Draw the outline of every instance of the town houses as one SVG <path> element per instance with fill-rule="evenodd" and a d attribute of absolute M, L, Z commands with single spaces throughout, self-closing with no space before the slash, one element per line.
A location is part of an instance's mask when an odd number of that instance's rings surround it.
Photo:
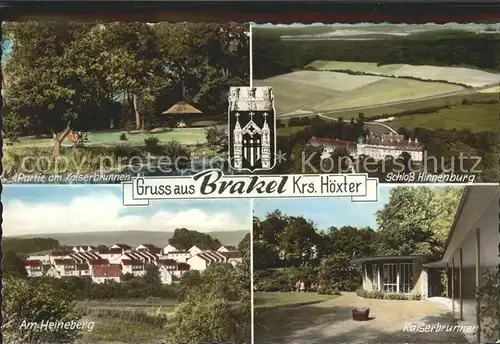
<path fill-rule="evenodd" d="M 242 259 L 241 255 L 235 246 L 223 245 L 216 250 L 202 245 L 196 245 L 186 248 L 170 244 L 163 248 L 150 244 L 144 244 L 134 247 L 124 244 L 114 244 L 112 245 L 61 247 L 45 255 L 37 255 L 29 256 L 25 261 L 25 267 L 29 277 L 40 277 L 44 276 L 56 278 L 69 277 L 90 277 L 94 283 L 103 283 L 107 281 L 113 281 L 120 282 L 122 275 L 144 276 L 148 266 L 156 266 L 163 284 L 177 283 L 184 273 L 191 270 L 203 271 L 213 264 L 222 263 L 228 263 L 234 265 L 241 263 Z"/>
<path fill-rule="evenodd" d="M 409 154 L 414 162 L 423 162 L 423 145 L 416 139 L 412 140 L 411 138 L 407 139 L 402 135 L 391 133 L 387 134 L 377 134 L 371 133 L 365 137 L 360 137 L 357 142 L 346 141 L 334 139 L 320 138 L 313 137 L 310 141 L 310 145 L 323 147 L 324 153 L 332 153 L 338 149 L 346 149 L 349 155 L 356 159 L 361 155 L 369 156 L 377 160 L 383 160 L 388 156 L 396 158 L 405 152 Z"/>

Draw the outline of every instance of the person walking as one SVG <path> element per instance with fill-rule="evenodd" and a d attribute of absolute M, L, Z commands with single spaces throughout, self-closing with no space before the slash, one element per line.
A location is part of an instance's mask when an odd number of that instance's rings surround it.
<path fill-rule="evenodd" d="M 305 283 L 302 281 L 301 280 L 300 286 L 300 290 L 301 292 L 305 292 Z"/>
<path fill-rule="evenodd" d="M 301 282 L 300 279 L 298 279 L 295 285 L 295 289 L 297 293 L 298 292 L 300 291 Z"/>

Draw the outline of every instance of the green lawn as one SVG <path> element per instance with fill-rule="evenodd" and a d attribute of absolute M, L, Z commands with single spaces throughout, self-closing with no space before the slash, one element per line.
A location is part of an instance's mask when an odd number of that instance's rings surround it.
<path fill-rule="evenodd" d="M 302 293 L 294 292 L 254 292 L 254 307 L 258 309 L 273 308 L 279 307 L 294 306 L 302 305 L 307 304 L 317 303 L 333 299 L 338 296 L 330 295 L 319 295 L 318 293 L 308 292 L 300 292 Z"/>
<path fill-rule="evenodd" d="M 398 64 L 383 65 L 379 66 L 376 62 L 360 62 L 338 61 L 331 61 L 317 60 L 307 66 L 314 68 L 318 70 L 347 70 L 358 71 L 368 73 L 378 73 L 382 75 L 391 75 L 404 65 Z"/>
<path fill-rule="evenodd" d="M 324 115 L 333 118 L 338 118 L 343 117 L 346 121 L 353 117 L 357 117 L 359 112 L 363 112 L 366 118 L 383 113 L 400 112 L 409 110 L 413 107 L 415 109 L 439 106 L 443 106 L 448 102 L 452 105 L 451 109 L 443 109 L 430 113 L 400 116 L 391 121 L 381 122 L 383 124 L 390 126 L 396 130 L 401 127 L 412 129 L 419 127 L 431 129 L 449 129 L 454 128 L 458 130 L 464 129 L 468 129 L 473 132 L 488 131 L 495 130 L 498 126 L 498 117 L 499 105 L 494 103 L 490 104 L 478 103 L 467 105 L 461 105 L 461 97 L 452 97 L 438 100 L 430 100 L 388 107 L 382 107 L 353 111 L 342 112 L 329 115 Z M 277 134 L 284 136 L 291 135 L 303 129 L 303 126 L 288 127 L 278 128 Z M 486 101 L 491 100 L 486 97 L 479 98 L 478 95 L 465 98 Z M 489 95 L 490 99 L 494 95 Z"/>
<path fill-rule="evenodd" d="M 292 82 L 285 78 L 279 76 L 263 80 L 254 80 L 254 84 L 257 86 L 271 86 L 273 89 L 273 93 L 275 101 L 275 108 L 278 114 L 282 114 L 295 111 L 302 108 L 310 106 L 312 104 L 327 100 L 334 96 L 339 94 L 339 92 L 334 90 L 319 86 L 316 86 L 295 81 Z"/>
<path fill-rule="evenodd" d="M 128 320 L 127 313 L 146 313 L 152 316 L 159 313 L 166 315 L 171 314 L 178 301 L 171 299 L 147 299 L 145 300 L 115 300 L 87 301 L 79 302 L 77 307 L 85 313 L 84 319 L 88 321 L 94 321 L 95 325 L 93 331 L 83 331 L 83 338 L 77 343 L 106 343 L 110 342 L 117 343 L 139 343 L 158 342 L 165 339 L 166 335 L 164 325 L 150 323 L 139 318 L 137 321 Z"/>
<path fill-rule="evenodd" d="M 138 133 L 134 134 L 130 133 L 127 134 L 127 140 L 120 140 L 121 131 L 106 132 L 90 133 L 88 136 L 90 142 L 85 145 L 92 146 L 109 146 L 121 144 L 128 144 L 135 145 L 144 144 L 144 139 L 154 136 L 158 138 L 162 142 L 176 141 L 182 144 L 201 144 L 206 142 L 206 136 L 204 128 L 187 128 L 185 129 L 175 129 L 169 132 L 155 133 Z M 48 138 L 46 139 L 29 139 L 21 141 L 12 146 L 5 146 L 4 149 L 14 148 L 35 147 L 52 147 L 52 139 Z M 66 140 L 63 146 L 71 146 L 74 144 L 68 140 Z"/>
<path fill-rule="evenodd" d="M 424 98 L 437 96 L 464 90 L 462 86 L 438 82 L 429 82 L 400 78 L 389 78 L 376 76 L 354 75 L 342 73 L 323 71 L 298 71 L 260 80 L 253 81 L 258 86 L 272 86 L 275 99 L 275 107 L 278 114 L 286 114 L 300 109 L 324 113 L 330 111 L 376 105 L 385 103 L 416 100 Z"/>
<path fill-rule="evenodd" d="M 289 127 L 282 127 L 277 129 L 277 135 L 280 136 L 288 136 L 293 134 L 305 128 L 302 126 L 291 126 Z"/>
<path fill-rule="evenodd" d="M 398 117 L 392 121 L 383 123 L 397 129 L 403 127 L 410 129 L 421 127 L 433 129 L 448 128 L 454 128 L 458 130 L 464 129 L 468 129 L 475 132 L 497 130 L 499 125 L 498 116 L 499 106 L 495 104 L 476 104 L 469 106 L 461 106 L 450 110 L 444 109 L 434 114 L 422 114 Z"/>

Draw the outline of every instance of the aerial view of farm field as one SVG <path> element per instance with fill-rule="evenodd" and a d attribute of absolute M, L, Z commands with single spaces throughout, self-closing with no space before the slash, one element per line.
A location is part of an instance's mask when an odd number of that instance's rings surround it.
<path fill-rule="evenodd" d="M 359 24 L 274 26 L 269 24 L 252 26 L 253 52 L 253 81 L 256 86 L 272 86 L 278 121 L 278 146 L 291 155 L 306 146 L 309 150 L 336 155 L 348 155 L 356 162 L 367 156 L 375 160 L 412 158 L 420 172 L 435 173 L 474 173 L 470 167 L 467 171 L 458 171 L 453 164 L 453 156 L 476 156 L 481 158 L 476 170 L 476 181 L 498 181 L 498 164 L 490 154 L 499 151 L 499 133 L 500 31 L 497 24 L 393 25 L 392 24 Z M 304 170 L 303 164 L 291 161 L 285 166 L 278 166 L 279 172 Z M 441 156 L 445 159 L 439 168 L 436 164 L 423 164 L 426 156 Z M 378 170 L 372 174 L 383 176 Z"/>

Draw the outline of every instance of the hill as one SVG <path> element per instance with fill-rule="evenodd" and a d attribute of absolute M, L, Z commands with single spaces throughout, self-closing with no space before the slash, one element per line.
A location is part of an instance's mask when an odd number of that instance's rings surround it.
<path fill-rule="evenodd" d="M 19 236 L 21 238 L 27 238 L 44 237 L 58 240 L 61 245 L 99 245 L 97 244 L 110 245 L 116 243 L 124 243 L 132 246 L 141 244 L 150 243 L 160 247 L 166 246 L 169 239 L 173 236 L 173 232 L 134 231 L 109 231 L 105 232 L 92 232 L 70 233 L 49 233 Z M 235 231 L 227 231 L 213 232 L 205 233 L 217 239 L 222 243 L 229 245 L 238 245 L 249 231 L 241 230 Z"/>

